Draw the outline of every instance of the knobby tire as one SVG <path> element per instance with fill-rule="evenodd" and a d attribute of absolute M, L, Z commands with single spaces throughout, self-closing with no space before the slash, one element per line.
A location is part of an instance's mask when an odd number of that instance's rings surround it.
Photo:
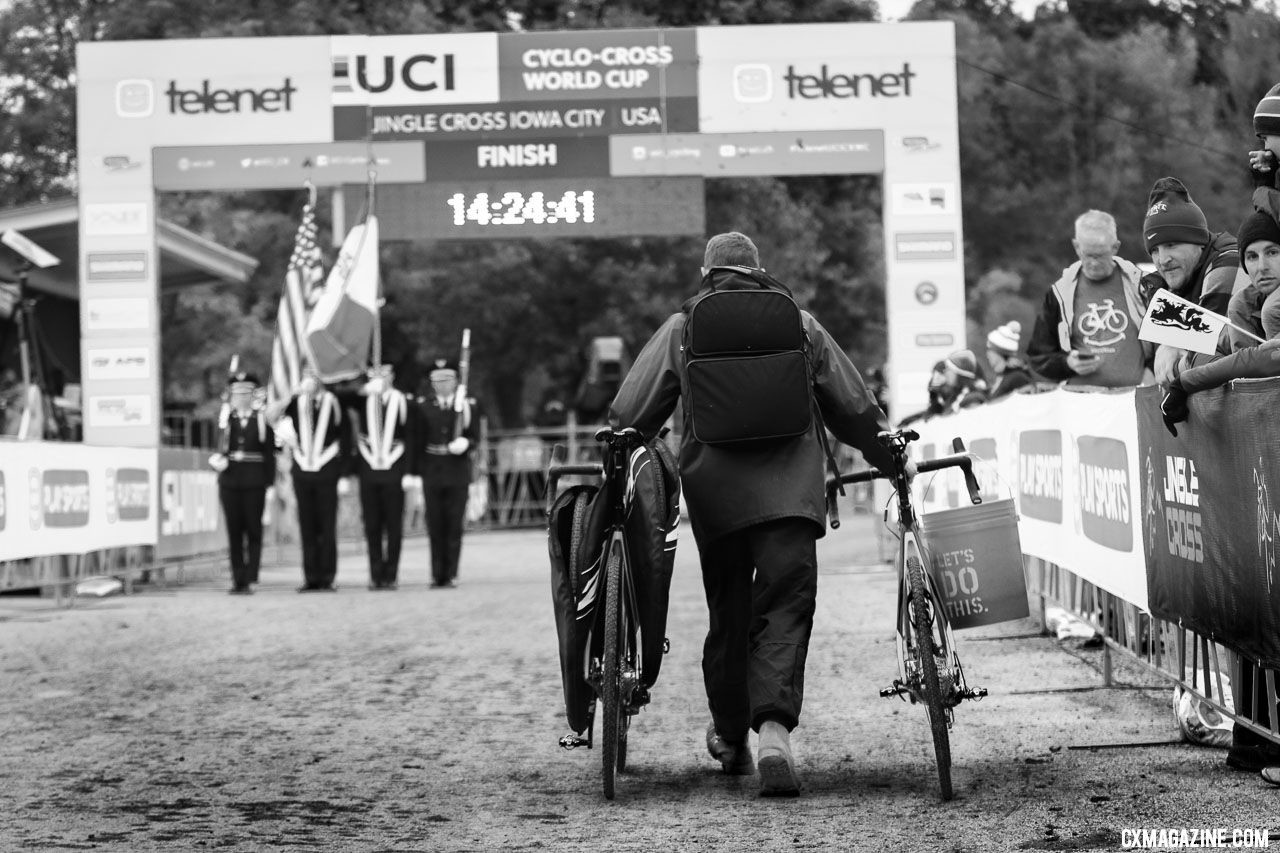
<path fill-rule="evenodd" d="M 586 555 L 582 553 L 585 547 L 584 539 L 585 529 L 585 522 L 589 500 L 588 494 L 584 491 L 577 494 L 574 499 L 571 526 L 571 542 L 569 552 L 569 577 L 574 603 L 578 602 L 581 592 L 581 580 L 580 576 L 582 561 Z"/>
<path fill-rule="evenodd" d="M 933 653 L 935 645 L 929 615 L 929 598 L 926 592 L 922 564 L 915 556 L 907 558 L 906 569 L 913 605 L 912 619 L 916 642 L 916 651 L 921 667 L 921 685 L 931 727 L 942 799 L 951 800 L 953 796 L 949 734 L 937 664 Z"/>
<path fill-rule="evenodd" d="M 605 583 L 605 605 L 602 659 L 601 703 L 603 707 L 602 740 L 602 778 L 605 798 L 610 800 L 614 798 L 615 771 L 619 768 L 621 689 L 619 650 L 620 621 L 622 602 L 620 591 L 621 579 L 621 548 L 611 546 L 608 556 Z"/>

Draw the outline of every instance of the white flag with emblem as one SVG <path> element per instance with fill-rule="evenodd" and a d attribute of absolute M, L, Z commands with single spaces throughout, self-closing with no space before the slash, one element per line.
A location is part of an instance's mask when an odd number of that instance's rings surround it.
<path fill-rule="evenodd" d="M 375 324 L 379 321 L 378 290 L 379 268 L 378 245 L 378 224 L 376 216 L 371 215 L 348 233 L 336 262 L 307 324 L 306 337 L 321 379 L 327 383 L 355 377 L 364 373 L 369 364 Z"/>
<path fill-rule="evenodd" d="M 1257 336 L 1232 324 L 1224 317 L 1162 288 L 1152 296 L 1139 332 L 1139 339 L 1206 354 L 1215 354 L 1222 327 L 1229 325 L 1247 335 L 1261 341 Z"/>

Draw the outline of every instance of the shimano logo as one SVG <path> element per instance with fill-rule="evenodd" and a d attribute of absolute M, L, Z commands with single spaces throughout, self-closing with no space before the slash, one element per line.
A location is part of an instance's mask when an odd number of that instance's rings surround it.
<path fill-rule="evenodd" d="M 203 80 L 198 88 L 181 88 L 176 81 L 170 81 L 166 94 L 171 114 L 201 115 L 210 113 L 222 114 L 277 113 L 292 111 L 292 99 L 298 90 L 287 76 L 280 87 L 272 88 L 241 88 L 235 89 L 215 88 L 209 79 Z"/>
<path fill-rule="evenodd" d="M 817 74 L 798 74 L 794 66 L 789 66 L 784 78 L 787 84 L 788 98 L 809 100 L 831 98 L 843 99 L 867 97 L 872 98 L 894 98 L 911 96 L 911 80 L 918 75 L 910 69 L 910 63 L 905 61 L 900 72 L 878 73 L 833 73 L 825 62 Z"/>

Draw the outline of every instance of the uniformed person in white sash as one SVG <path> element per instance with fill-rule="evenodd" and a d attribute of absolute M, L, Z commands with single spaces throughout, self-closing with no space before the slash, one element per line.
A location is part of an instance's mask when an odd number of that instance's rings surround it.
<path fill-rule="evenodd" d="M 283 412 L 293 431 L 291 477 L 296 500 L 303 562 L 304 583 L 298 592 L 333 590 L 337 567 L 336 533 L 339 480 L 346 468 L 342 407 L 335 395 L 323 386 L 313 368 L 304 368 L 301 383 Z"/>
<path fill-rule="evenodd" d="M 394 370 L 389 364 L 370 370 L 370 379 L 353 401 L 352 411 L 355 434 L 355 465 L 358 473 L 361 509 L 369 559 L 370 590 L 396 589 L 403 532 L 406 480 L 416 474 L 416 462 L 411 435 L 416 427 L 416 409 L 401 391 L 394 387 Z"/>

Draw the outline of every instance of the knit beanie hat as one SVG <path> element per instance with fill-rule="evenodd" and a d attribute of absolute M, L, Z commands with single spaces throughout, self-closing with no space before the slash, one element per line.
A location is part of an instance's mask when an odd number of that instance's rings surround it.
<path fill-rule="evenodd" d="M 1206 246 L 1211 238 L 1206 219 L 1200 207 L 1192 201 L 1188 190 L 1181 181 L 1173 177 L 1164 177 L 1156 180 L 1149 197 L 1149 205 L 1143 224 L 1143 233 L 1146 250 L 1150 253 L 1159 245 L 1165 243 L 1189 243 Z"/>
<path fill-rule="evenodd" d="M 1267 213 L 1260 211 L 1254 211 L 1251 215 L 1244 219 L 1240 225 L 1238 231 L 1237 243 L 1239 250 L 1241 266 L 1247 274 L 1248 270 L 1245 258 L 1249 245 L 1260 240 L 1265 240 L 1280 244 L 1280 225 Z"/>
<path fill-rule="evenodd" d="M 998 351 L 1009 355 L 1016 354 L 1020 347 L 1020 338 L 1021 324 L 1016 320 L 1012 320 L 990 332 L 987 338 L 987 345 L 989 349 Z"/>
<path fill-rule="evenodd" d="M 975 378 L 977 369 L 976 358 L 971 350 L 965 349 L 954 352 L 948 356 L 945 362 L 946 367 L 967 378 Z"/>
<path fill-rule="evenodd" d="M 1264 135 L 1275 135 L 1280 136 L 1280 83 L 1270 89 L 1258 104 L 1254 111 L 1253 122 L 1255 133 L 1260 137 Z"/>

